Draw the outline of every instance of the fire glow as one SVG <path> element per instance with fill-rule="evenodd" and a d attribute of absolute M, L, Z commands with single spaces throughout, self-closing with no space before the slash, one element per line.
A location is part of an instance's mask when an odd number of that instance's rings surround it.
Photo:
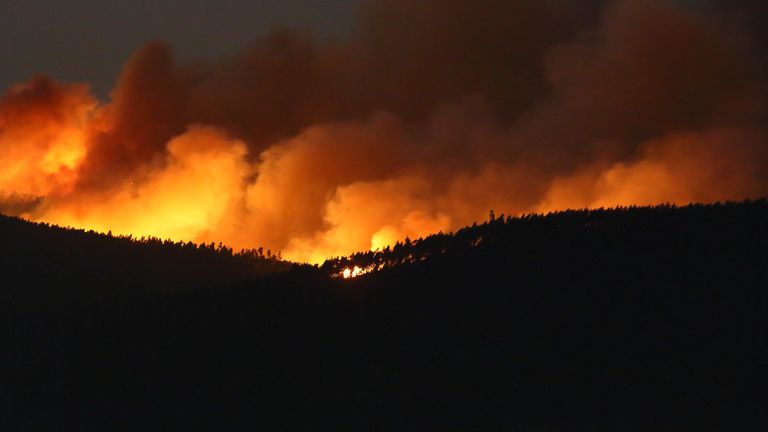
<path fill-rule="evenodd" d="M 494 2 L 411 0 L 373 1 L 362 20 L 360 34 L 339 45 L 315 41 L 300 32 L 281 31 L 262 38 L 252 48 L 226 64 L 179 66 L 165 43 L 151 42 L 128 59 L 109 102 L 98 101 L 83 84 L 62 84 L 41 76 L 12 87 L 0 98 L 0 210 L 32 220 L 119 234 L 222 243 L 236 248 L 269 248 L 287 259 L 314 263 L 362 250 L 380 250 L 399 241 L 452 230 L 486 218 L 490 209 L 515 214 L 573 208 L 758 198 L 768 193 L 768 155 L 762 110 L 765 83 L 753 51 L 737 42 L 752 37 L 748 32 L 735 39 L 715 17 L 663 0 L 618 0 L 605 2 L 589 21 L 539 0 Z M 365 269 L 349 268 L 340 277 L 350 278 L 365 274 Z"/>
<path fill-rule="evenodd" d="M 341 273 L 342 278 L 347 279 L 354 278 L 359 276 L 370 272 L 370 270 L 366 270 L 358 266 L 355 266 L 351 268 L 345 268 Z"/>

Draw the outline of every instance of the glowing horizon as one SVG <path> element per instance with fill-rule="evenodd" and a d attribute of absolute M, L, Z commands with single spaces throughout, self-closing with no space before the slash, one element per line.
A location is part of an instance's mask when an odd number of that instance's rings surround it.
<path fill-rule="evenodd" d="M 30 220 L 118 234 L 228 245 L 235 249 L 269 248 L 291 261 L 315 263 L 360 251 L 382 249 L 399 241 L 457 229 L 485 219 L 490 209 L 512 215 L 567 209 L 738 200 L 768 196 L 768 134 L 764 121 L 764 88 L 768 87 L 752 49 L 736 41 L 720 17 L 668 1 L 618 0 L 606 2 L 593 21 L 582 21 L 545 2 L 529 0 L 474 5 L 462 0 L 435 7 L 427 0 L 392 3 L 373 0 L 367 18 L 361 18 L 359 33 L 342 42 L 319 41 L 301 32 L 279 31 L 262 38 L 237 58 L 221 62 L 177 64 L 169 46 L 157 40 L 139 49 L 124 66 L 109 101 L 100 101 L 85 84 L 60 83 L 41 75 L 11 87 L 0 99 L 0 208 Z M 595 38 L 581 38 L 585 25 Z"/>

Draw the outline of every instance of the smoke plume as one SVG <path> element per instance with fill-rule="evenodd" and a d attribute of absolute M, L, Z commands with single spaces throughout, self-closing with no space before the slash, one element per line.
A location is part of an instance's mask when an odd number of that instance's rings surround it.
<path fill-rule="evenodd" d="M 486 218 L 490 209 L 507 215 L 572 208 L 756 198 L 768 193 L 768 140 L 765 114 L 766 36 L 758 22 L 767 15 L 761 2 L 644 0 L 583 1 L 561 0 L 374 0 L 361 10 L 357 34 L 343 42 L 320 42 L 302 31 L 278 30 L 258 40 L 236 58 L 216 63 L 177 64 L 170 47 L 159 41 L 150 42 L 127 61 L 109 101 L 99 102 L 83 84 L 60 84 L 41 76 L 10 88 L 0 100 L 0 210 L 35 220 L 120 234 L 223 243 L 239 248 L 266 247 L 290 259 L 314 262 L 359 250 L 382 248 L 400 240 L 454 229 Z"/>

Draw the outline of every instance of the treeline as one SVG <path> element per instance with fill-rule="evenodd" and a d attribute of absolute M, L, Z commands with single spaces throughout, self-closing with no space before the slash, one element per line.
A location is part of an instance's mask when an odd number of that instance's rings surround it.
<path fill-rule="evenodd" d="M 99 302 L 199 289 L 214 288 L 241 281 L 258 279 L 270 274 L 288 271 L 298 265 L 281 260 L 279 255 L 263 248 L 235 251 L 220 243 L 197 244 L 190 242 L 178 242 L 152 237 L 119 236 L 25 221 L 17 218 L 0 215 L 0 269 L 3 281 L 1 293 L 7 304 L 21 311 L 31 308 L 66 308 L 82 302 Z"/>
<path fill-rule="evenodd" d="M 712 227 L 712 223 L 720 223 L 728 219 L 745 221 L 768 215 L 768 200 L 760 199 L 740 202 L 730 201 L 722 203 L 679 205 L 668 204 L 559 211 L 546 214 L 528 214 L 520 216 L 495 215 L 492 210 L 487 221 L 462 228 L 454 233 L 438 233 L 414 240 L 407 238 L 381 250 L 358 252 L 349 256 L 332 258 L 324 262 L 320 269 L 336 278 L 342 275 L 345 269 L 360 268 L 364 274 L 402 265 L 416 263 L 436 258 L 442 255 L 463 255 L 474 249 L 518 248 L 524 245 L 538 244 L 544 247 L 557 247 L 560 239 L 578 234 L 589 235 L 616 236 L 617 242 L 627 230 L 698 231 Z"/>
<path fill-rule="evenodd" d="M 167 430 L 638 430 L 767 430 L 768 396 L 763 381 L 768 351 L 768 202 L 760 200 L 737 203 L 556 212 L 548 215 L 500 216 L 453 233 L 400 243 L 386 251 L 361 253 L 320 267 L 296 266 L 260 279 L 225 284 L 226 278 L 202 274 L 201 280 L 221 280 L 220 289 L 192 290 L 131 302 L 102 302 L 78 314 L 38 320 L 9 320 L 12 337 L 0 341 L 0 372 L 7 372 L 0 394 L 0 430 L 138 430 L 157 426 Z M 21 287 L 28 280 L 48 280 L 51 290 L 65 290 L 70 282 L 89 280 L 54 263 L 65 255 L 93 274 L 91 286 L 118 286 L 140 292 L 160 280 L 150 259 L 165 259 L 144 251 L 146 246 L 123 239 L 97 240 L 128 245 L 126 255 L 106 256 L 115 247 L 78 247 L 104 237 L 67 231 L 41 232 L 24 224 L 17 240 L 33 255 L 5 254 L 4 261 L 14 256 L 26 275 L 13 283 Z M 349 280 L 331 277 L 347 266 L 383 265 L 382 270 Z M 182 280 L 193 285 L 198 267 L 216 259 L 189 258 L 180 268 L 190 273 Z M 234 262 L 209 244 L 192 255 L 221 257 L 224 263 Z M 44 258 L 50 244 L 56 258 Z M 22 264 L 32 256 L 39 267 Z"/>

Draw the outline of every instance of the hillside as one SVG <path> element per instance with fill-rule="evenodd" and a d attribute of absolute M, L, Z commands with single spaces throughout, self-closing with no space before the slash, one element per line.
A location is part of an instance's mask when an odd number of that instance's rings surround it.
<path fill-rule="evenodd" d="M 2 369 L 8 373 L 1 398 L 10 415 L 0 415 L 2 430 L 62 429 L 74 430 L 135 429 L 151 423 L 161 429 L 365 430 L 760 430 L 768 419 L 768 397 L 759 378 L 768 364 L 767 324 L 768 282 L 768 201 L 567 212 L 514 218 L 500 217 L 459 231 L 401 243 L 390 249 L 327 261 L 322 267 L 296 266 L 258 279 L 235 266 L 231 253 L 213 248 L 184 255 L 185 246 L 131 241 L 2 219 L 3 229 L 15 236 L 3 253 L 4 291 L 22 292 L 27 279 L 56 293 L 81 283 L 137 290 L 131 301 L 110 301 L 105 297 L 78 313 L 20 316 L 13 320 Z M 192 288 L 198 279 L 208 289 L 153 291 L 164 283 Z M 337 276 L 354 267 L 378 270 L 349 280 Z"/>
<path fill-rule="evenodd" d="M 86 304 L 134 299 L 146 296 L 218 287 L 237 281 L 256 279 L 275 272 L 285 271 L 295 266 L 263 250 L 245 250 L 238 252 L 222 245 L 175 242 L 153 238 L 116 237 L 92 232 L 33 223 L 16 218 L 0 215 L 0 268 L 4 281 L 3 298 L 20 312 L 53 309 L 60 311 Z"/>

